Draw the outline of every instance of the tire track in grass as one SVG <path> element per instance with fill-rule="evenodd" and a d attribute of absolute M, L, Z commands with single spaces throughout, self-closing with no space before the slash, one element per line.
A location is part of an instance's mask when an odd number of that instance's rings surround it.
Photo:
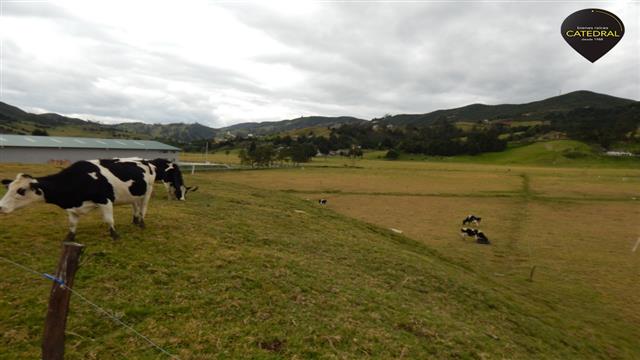
<path fill-rule="evenodd" d="M 310 190 L 282 189 L 281 191 L 285 193 L 311 195 L 352 195 L 375 196 L 394 196 L 417 197 L 457 198 L 522 198 L 525 190 L 511 191 L 481 191 L 473 193 L 458 193 L 436 192 L 432 193 L 418 192 L 380 192 L 358 191 L 344 191 L 336 189 Z M 531 190 L 526 190 L 528 201 L 559 202 L 574 202 L 579 203 L 599 201 L 602 202 L 628 202 L 637 201 L 637 198 L 619 197 L 582 197 L 560 196 L 545 196 L 537 194 Z"/>
<path fill-rule="evenodd" d="M 506 219 L 508 223 L 508 236 L 505 243 L 502 247 L 496 247 L 494 251 L 494 262 L 498 264 L 502 263 L 505 273 L 511 273 L 518 268 L 531 261 L 531 251 L 530 240 L 524 232 L 525 226 L 525 222 L 529 217 L 529 204 L 533 199 L 533 194 L 530 185 L 530 178 L 528 174 L 523 173 L 518 175 L 522 178 L 522 183 L 520 191 L 516 194 L 517 200 L 514 204 L 514 209 L 510 218 Z M 523 239 L 526 243 L 522 244 Z"/>

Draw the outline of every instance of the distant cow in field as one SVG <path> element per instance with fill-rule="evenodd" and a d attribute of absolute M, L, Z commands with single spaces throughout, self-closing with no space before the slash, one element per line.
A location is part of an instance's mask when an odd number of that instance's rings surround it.
<path fill-rule="evenodd" d="M 476 229 L 468 228 L 464 227 L 460 229 L 460 233 L 463 238 L 467 236 L 473 236 L 478 244 L 490 244 L 490 242 L 486 235 L 481 231 Z"/>
<path fill-rule="evenodd" d="M 462 225 L 465 225 L 473 223 L 473 224 L 477 225 L 480 223 L 481 219 L 481 217 L 478 217 L 474 215 L 469 215 L 463 220 Z"/>
<path fill-rule="evenodd" d="M 475 235 L 476 239 L 476 242 L 479 244 L 490 244 L 490 242 L 489 240 L 483 232 L 479 230 L 477 230 Z"/>
<path fill-rule="evenodd" d="M 157 173 L 156 177 L 156 181 L 161 181 L 164 185 L 167 191 L 169 200 L 172 198 L 184 201 L 186 194 L 190 191 L 195 192 L 199 187 L 189 187 L 185 186 L 179 166 L 175 163 L 166 159 L 159 158 L 150 161 L 156 168 Z"/>
<path fill-rule="evenodd" d="M 153 188 L 156 173 L 154 167 L 150 162 L 143 160 L 119 159 L 105 159 L 101 160 L 79 161 L 55 174 L 42 177 L 34 177 L 21 173 L 13 180 L 8 179 L 2 180 L 2 184 L 6 186 L 8 191 L 0 201 L 0 213 L 10 213 L 33 203 L 44 202 L 56 205 L 67 211 L 70 225 L 67 240 L 72 241 L 75 237 L 79 217 L 96 208 L 100 209 L 103 219 L 109 226 L 110 235 L 114 240 L 119 237 L 114 227 L 113 206 L 123 204 L 131 204 L 133 208 L 133 223 L 144 229 L 144 220 Z"/>
<path fill-rule="evenodd" d="M 475 236 L 477 232 L 477 230 L 475 229 L 464 227 L 460 229 L 460 233 L 462 237 L 471 236 Z"/>
<path fill-rule="evenodd" d="M 327 199 L 319 199 L 318 201 L 320 205 L 326 205 L 327 203 Z"/>

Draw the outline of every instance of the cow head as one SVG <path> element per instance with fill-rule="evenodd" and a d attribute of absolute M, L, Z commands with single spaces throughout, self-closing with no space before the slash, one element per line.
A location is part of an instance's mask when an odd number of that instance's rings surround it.
<path fill-rule="evenodd" d="M 183 181 L 182 174 L 177 164 L 170 162 L 169 163 L 165 170 L 167 180 L 170 184 L 170 187 L 173 192 L 176 199 L 183 201 L 186 199 L 185 196 L 190 191 L 195 191 L 199 188 L 197 186 L 193 187 L 189 187 L 185 186 Z"/>
<path fill-rule="evenodd" d="M 172 184 L 171 188 L 174 192 L 176 199 L 183 201 L 187 198 L 185 197 L 187 193 L 187 192 L 192 191 L 192 192 L 197 191 L 198 187 L 197 186 L 193 187 L 187 187 L 183 185 L 181 185 L 177 187 Z"/>
<path fill-rule="evenodd" d="M 0 201 L 0 213 L 10 213 L 18 209 L 26 206 L 32 203 L 44 200 L 44 194 L 39 185 L 37 180 L 30 176 L 25 174 L 18 174 L 15 180 L 3 179 L 2 184 L 8 189 L 4 196 Z"/>

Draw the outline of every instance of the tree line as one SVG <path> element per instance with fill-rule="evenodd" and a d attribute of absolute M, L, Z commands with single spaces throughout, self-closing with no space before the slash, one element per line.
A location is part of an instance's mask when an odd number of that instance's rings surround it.
<path fill-rule="evenodd" d="M 277 164 L 281 166 L 286 163 L 298 164 L 310 161 L 312 157 L 316 155 L 317 149 L 312 143 L 294 143 L 288 146 L 280 146 L 267 142 L 259 142 L 256 140 L 252 140 L 247 147 L 240 150 L 239 155 L 242 164 L 247 165 L 264 167 L 265 166 L 273 166 Z"/>
<path fill-rule="evenodd" d="M 472 155 L 488 152 L 498 152 L 506 149 L 508 141 L 530 141 L 545 133 L 556 131 L 564 134 L 569 138 L 597 144 L 606 148 L 619 141 L 635 142 L 639 141 L 636 131 L 640 125 L 640 103 L 635 103 L 630 105 L 607 109 L 597 108 L 581 108 L 566 112 L 553 112 L 545 116 L 543 122 L 533 125 L 524 123 L 500 121 L 478 121 L 463 129 L 445 118 L 440 118 L 426 125 L 397 127 L 377 122 L 365 124 L 343 124 L 329 129 L 328 134 L 318 135 L 312 132 L 296 136 L 276 134 L 257 138 L 239 136 L 208 144 L 210 151 L 225 149 L 240 148 L 240 158 L 243 163 L 254 166 L 271 166 L 275 164 L 294 163 L 305 163 L 318 154 L 327 154 L 355 157 L 362 156 L 363 149 L 388 151 L 386 158 L 395 159 L 402 153 L 436 156 Z M 192 142 L 186 150 L 203 151 L 205 140 Z"/>
<path fill-rule="evenodd" d="M 640 126 L 640 103 L 637 102 L 629 105 L 605 109 L 599 108 L 580 108 L 564 113 L 559 112 L 550 114 L 546 117 L 551 123 L 552 129 L 566 133 L 568 137 L 578 140 L 598 144 L 604 148 L 608 148 L 613 144 L 617 142 L 636 142 L 640 141 L 636 136 L 636 132 Z"/>
<path fill-rule="evenodd" d="M 215 147 L 232 147 L 240 144 L 241 149 L 239 155 L 242 163 L 254 166 L 271 166 L 290 162 L 295 164 L 309 161 L 314 156 L 318 154 L 325 155 L 332 154 L 353 157 L 361 157 L 364 149 L 388 150 L 391 155 L 387 158 L 394 159 L 393 154 L 400 152 L 416 154 L 449 156 L 461 154 L 477 154 L 490 151 L 503 151 L 506 147 L 506 141 L 499 137 L 500 133 L 499 128 L 492 126 L 476 126 L 465 132 L 448 121 L 443 119 L 426 126 L 418 127 L 397 128 L 378 126 L 370 124 L 345 124 L 331 129 L 328 136 L 318 136 L 312 133 L 300 135 L 294 138 L 289 135 L 276 135 L 253 139 L 238 138 L 218 143 Z"/>

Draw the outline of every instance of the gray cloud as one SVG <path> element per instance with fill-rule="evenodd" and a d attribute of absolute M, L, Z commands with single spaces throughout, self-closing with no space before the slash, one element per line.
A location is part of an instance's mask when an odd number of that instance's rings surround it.
<path fill-rule="evenodd" d="M 575 90 L 584 89 L 635 99 L 640 98 L 640 41 L 637 22 L 639 5 L 630 3 L 609 6 L 581 3 L 515 3 L 358 3 L 314 4 L 314 10 L 289 13 L 282 8 L 263 7 L 255 3 L 233 3 L 209 4 L 208 11 L 228 14 L 238 23 L 231 29 L 219 29 L 237 42 L 226 43 L 194 33 L 183 34 L 205 39 L 202 43 L 203 57 L 194 56 L 181 41 L 148 38 L 138 41 L 135 31 L 116 24 L 81 16 L 69 9 L 47 4 L 3 4 L 3 15 L 14 24 L 36 22 L 57 29 L 66 41 L 61 48 L 72 51 L 71 61 L 54 62 L 42 55 L 36 43 L 22 41 L 9 30 L 3 37 L 3 101 L 19 106 L 37 108 L 68 114 L 87 114 L 97 119 L 119 118 L 153 122 L 200 122 L 214 127 L 245 121 L 275 120 L 300 115 L 351 115 L 369 119 L 387 113 L 419 113 L 474 103 L 515 103 L 532 101 Z M 560 24 L 571 12 L 587 7 L 602 7 L 617 13 L 626 23 L 626 36 L 610 53 L 594 64 L 582 58 L 565 44 L 559 33 Z M 260 35 L 282 47 L 282 51 L 260 50 Z M 222 58 L 233 51 L 246 54 L 244 58 L 217 62 L 217 53 Z M 176 23 L 166 24 L 179 31 L 187 25 L 176 15 Z M 142 24 L 154 18 L 140 18 Z"/>

